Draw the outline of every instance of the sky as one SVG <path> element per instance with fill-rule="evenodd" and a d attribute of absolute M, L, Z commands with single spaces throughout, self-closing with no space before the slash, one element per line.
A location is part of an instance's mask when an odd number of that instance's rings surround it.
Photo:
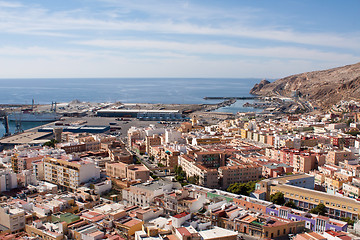
<path fill-rule="evenodd" d="M 127 77 L 216 78 L 262 78 L 275 79 L 298 73 L 324 69 L 360 62 L 360 26 L 359 22 L 360 0 L 272 0 L 92 0 L 0 0 L 0 78 L 52 78 Z"/>

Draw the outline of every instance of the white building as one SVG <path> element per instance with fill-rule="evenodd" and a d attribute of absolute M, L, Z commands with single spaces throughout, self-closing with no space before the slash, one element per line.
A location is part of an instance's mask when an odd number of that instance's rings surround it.
<path fill-rule="evenodd" d="M 176 131 L 172 129 L 166 129 L 165 132 L 165 142 L 166 144 L 175 142 L 176 140 L 177 142 L 181 139 L 182 133 L 178 131 Z"/>
<path fill-rule="evenodd" d="M 170 181 L 159 180 L 153 182 L 141 183 L 133 185 L 126 189 L 123 189 L 122 194 L 123 200 L 125 205 L 135 205 L 143 207 L 149 206 L 153 199 L 157 196 L 171 192 L 175 183 Z"/>
<path fill-rule="evenodd" d="M 4 204 L 0 206 L 0 220 L 1 218 L 0 224 L 5 227 L 9 229 L 10 229 L 11 232 L 15 232 L 20 231 L 20 230 L 25 228 L 25 211 L 16 207 L 10 206 Z"/>
<path fill-rule="evenodd" d="M 17 188 L 17 178 L 16 173 L 9 169 L 4 169 L 0 170 L 0 192 L 12 190 L 11 189 Z"/>
<path fill-rule="evenodd" d="M 44 158 L 44 176 L 46 181 L 69 188 L 74 189 L 80 186 L 81 183 L 85 183 L 93 179 L 100 179 L 100 170 L 94 163 L 90 161 L 80 160 L 67 160 L 51 158 Z"/>

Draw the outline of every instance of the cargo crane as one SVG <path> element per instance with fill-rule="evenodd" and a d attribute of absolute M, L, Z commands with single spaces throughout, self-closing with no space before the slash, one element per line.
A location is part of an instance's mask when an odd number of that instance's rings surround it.
<path fill-rule="evenodd" d="M 0 136 L 0 138 L 3 137 L 10 136 L 11 134 L 9 128 L 9 124 L 8 117 L 5 111 L 1 111 L 0 116 L 1 120 L 2 119 L 4 127 L 5 127 L 5 132 L 3 136 Z"/>

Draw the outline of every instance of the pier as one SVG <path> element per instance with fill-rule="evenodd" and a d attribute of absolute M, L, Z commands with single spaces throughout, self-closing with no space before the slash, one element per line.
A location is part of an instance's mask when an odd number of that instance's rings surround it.
<path fill-rule="evenodd" d="M 205 97 L 202 99 L 207 100 L 227 100 L 231 99 L 240 100 L 251 100 L 260 99 L 263 97 L 255 96 L 251 96 L 249 97 Z"/>

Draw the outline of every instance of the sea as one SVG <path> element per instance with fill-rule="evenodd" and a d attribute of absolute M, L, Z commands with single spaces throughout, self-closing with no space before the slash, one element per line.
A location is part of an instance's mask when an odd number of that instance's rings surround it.
<path fill-rule="evenodd" d="M 0 104 L 31 104 L 34 98 L 35 104 L 51 104 L 51 102 L 55 102 L 59 103 L 77 100 L 84 102 L 112 102 L 135 103 L 152 103 L 175 104 L 194 104 L 217 103 L 222 100 L 205 100 L 204 97 L 241 97 L 252 96 L 248 93 L 252 87 L 262 79 L 254 78 L 68 78 L 64 79 L 56 78 L 42 79 L 0 79 Z M 244 103 L 254 101 L 252 100 L 238 100 L 233 105 L 218 109 L 216 111 L 233 113 L 242 112 L 257 111 L 257 109 L 243 107 Z M 39 125 L 39 123 L 22 123 L 22 129 L 25 130 Z M 0 123 L 0 138 L 5 133 L 4 126 Z M 15 124 L 10 121 L 10 128 L 11 132 L 15 132 Z"/>

